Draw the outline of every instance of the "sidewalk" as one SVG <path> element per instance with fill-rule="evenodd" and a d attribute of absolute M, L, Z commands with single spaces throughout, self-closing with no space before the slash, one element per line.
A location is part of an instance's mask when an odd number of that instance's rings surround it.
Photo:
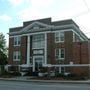
<path fill-rule="evenodd" d="M 68 80 L 43 80 L 31 79 L 34 77 L 17 77 L 13 78 L 0 78 L 0 80 L 7 81 L 14 81 L 23 82 L 27 82 L 40 83 L 51 83 L 64 84 L 90 84 L 90 80 L 84 80 L 86 81 L 82 80 L 78 81 L 79 80 L 74 81 Z"/>

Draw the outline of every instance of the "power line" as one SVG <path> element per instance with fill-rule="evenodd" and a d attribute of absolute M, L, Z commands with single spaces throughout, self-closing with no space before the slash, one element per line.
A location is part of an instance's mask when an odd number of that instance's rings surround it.
<path fill-rule="evenodd" d="M 84 3 L 88 11 L 90 12 L 90 8 L 89 8 L 87 3 L 86 0 L 83 0 Z"/>
<path fill-rule="evenodd" d="M 89 8 L 87 3 L 86 0 L 82 0 L 87 9 L 87 11 L 80 12 L 80 13 L 72 17 L 75 18 L 82 16 L 82 15 L 90 13 L 90 8 Z"/>
<path fill-rule="evenodd" d="M 90 13 L 90 8 L 89 8 L 87 3 L 86 0 L 82 0 L 87 9 L 86 11 L 81 12 L 73 17 L 71 18 L 75 19 L 86 14 Z M 90 32 L 85 32 L 87 33 L 83 33 L 86 34 L 90 34 Z M 84 29 L 89 30 L 87 28 L 83 27 Z M 81 26 L 83 26 L 82 24 Z"/>
<path fill-rule="evenodd" d="M 86 14 L 90 13 L 90 12 L 86 11 L 85 11 L 83 12 L 82 12 L 78 14 L 75 16 L 72 17 L 75 18 L 76 18 Z"/>
<path fill-rule="evenodd" d="M 86 32 L 88 33 L 84 33 L 86 34 L 90 34 L 90 32 Z"/>

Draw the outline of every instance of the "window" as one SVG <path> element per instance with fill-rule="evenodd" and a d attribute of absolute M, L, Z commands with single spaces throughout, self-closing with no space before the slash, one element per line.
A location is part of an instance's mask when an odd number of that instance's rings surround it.
<path fill-rule="evenodd" d="M 56 60 L 64 59 L 65 57 L 65 49 L 63 48 L 59 48 L 55 49 L 55 54 Z"/>
<path fill-rule="evenodd" d="M 33 35 L 33 39 L 32 39 L 34 42 L 39 41 L 43 41 L 44 39 L 44 35 L 43 34 L 39 34 L 37 35 Z"/>
<path fill-rule="evenodd" d="M 39 34 L 37 35 L 33 35 L 32 38 L 32 47 L 33 49 L 37 49 L 44 48 L 45 44 L 45 41 L 44 34 Z"/>
<path fill-rule="evenodd" d="M 13 54 L 13 60 L 16 61 L 20 61 L 20 51 L 14 51 Z"/>
<path fill-rule="evenodd" d="M 55 42 L 64 42 L 64 32 L 55 32 Z"/>
<path fill-rule="evenodd" d="M 36 56 L 34 57 L 35 65 L 35 70 L 38 70 L 36 71 L 40 70 L 41 67 L 42 69 L 43 59 L 44 59 L 43 56 Z"/>
<path fill-rule="evenodd" d="M 14 46 L 19 46 L 21 41 L 21 37 L 20 36 L 16 36 L 15 38 L 14 36 Z"/>
<path fill-rule="evenodd" d="M 33 53 L 34 55 L 39 54 L 43 54 L 44 53 L 43 50 L 33 50 Z"/>

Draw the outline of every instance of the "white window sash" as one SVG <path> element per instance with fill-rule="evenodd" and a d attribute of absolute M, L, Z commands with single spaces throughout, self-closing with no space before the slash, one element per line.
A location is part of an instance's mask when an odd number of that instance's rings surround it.
<path fill-rule="evenodd" d="M 56 60 L 65 59 L 65 50 L 64 48 L 59 48 L 57 49 L 55 49 L 55 54 Z M 64 51 L 64 58 L 61 57 L 61 49 L 63 49 Z M 58 54 L 57 55 L 57 50 L 58 50 Z"/>
<path fill-rule="evenodd" d="M 13 51 L 13 61 L 20 61 L 20 52 L 19 51 L 15 51 L 14 53 Z"/>
<path fill-rule="evenodd" d="M 64 42 L 64 32 L 55 32 L 55 43 Z M 60 39 L 63 38 L 63 40 Z"/>
<path fill-rule="evenodd" d="M 14 36 L 14 46 L 20 46 L 21 38 L 20 36 L 16 36 L 15 38 Z"/>

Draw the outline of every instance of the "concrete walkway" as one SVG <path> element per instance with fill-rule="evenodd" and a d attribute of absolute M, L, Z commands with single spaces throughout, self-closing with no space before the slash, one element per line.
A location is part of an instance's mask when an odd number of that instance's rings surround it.
<path fill-rule="evenodd" d="M 27 77 L 23 76 L 25 77 L 21 77 L 9 78 L 0 78 L 0 82 L 1 80 L 6 81 L 14 81 L 23 82 L 27 82 L 40 83 L 57 83 L 60 84 L 58 83 L 62 84 L 60 83 L 67 84 L 90 84 L 90 80 L 78 80 L 80 81 L 76 80 L 75 81 L 73 80 L 43 80 L 31 79 L 34 77 L 29 77 L 25 76 Z"/>

